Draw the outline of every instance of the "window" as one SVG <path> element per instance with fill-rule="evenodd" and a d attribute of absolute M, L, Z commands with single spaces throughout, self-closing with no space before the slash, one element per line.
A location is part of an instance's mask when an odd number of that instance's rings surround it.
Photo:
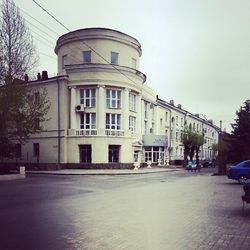
<path fill-rule="evenodd" d="M 146 102 L 144 102 L 144 118 L 147 119 L 148 117 L 148 103 Z"/>
<path fill-rule="evenodd" d="M 91 63 L 91 51 L 83 51 L 83 62 L 86 63 Z"/>
<path fill-rule="evenodd" d="M 178 116 L 176 116 L 176 125 L 178 125 Z"/>
<path fill-rule="evenodd" d="M 147 121 L 144 121 L 144 133 L 146 136 L 147 132 Z"/>
<path fill-rule="evenodd" d="M 168 120 L 168 112 L 166 112 L 165 115 L 165 121 L 167 124 Z"/>
<path fill-rule="evenodd" d="M 162 163 L 163 162 L 165 155 L 164 151 L 164 147 L 145 147 L 144 150 L 144 158 L 145 162 L 150 161 L 154 163 L 154 162 L 158 162 L 158 159 L 160 159 Z"/>
<path fill-rule="evenodd" d="M 129 130 L 134 131 L 132 132 L 136 131 L 136 117 L 130 116 L 129 117 Z"/>
<path fill-rule="evenodd" d="M 40 128 L 40 119 L 39 118 L 35 118 L 34 121 L 34 128 L 35 130 L 39 130 Z"/>
<path fill-rule="evenodd" d="M 121 119 L 121 115 L 119 114 L 113 114 L 107 113 L 106 116 L 106 129 L 115 130 L 120 130 L 121 128 L 120 123 Z"/>
<path fill-rule="evenodd" d="M 155 128 L 155 124 L 153 123 L 152 122 L 150 130 L 150 134 L 154 134 Z"/>
<path fill-rule="evenodd" d="M 40 143 L 33 143 L 33 155 L 34 157 L 38 157 L 40 153 L 39 144 Z"/>
<path fill-rule="evenodd" d="M 177 131 L 176 134 L 176 140 L 177 142 L 179 138 L 178 137 L 179 135 Z"/>
<path fill-rule="evenodd" d="M 117 90 L 112 90 L 108 89 L 107 91 L 106 89 L 106 104 L 107 108 L 120 108 L 121 104 L 121 91 Z"/>
<path fill-rule="evenodd" d="M 63 66 L 68 65 L 68 55 L 63 55 L 62 58 L 62 67 L 65 67 Z"/>
<path fill-rule="evenodd" d="M 132 58 L 132 68 L 136 69 L 137 68 L 136 63 L 136 59 L 134 58 Z"/>
<path fill-rule="evenodd" d="M 19 143 L 17 144 L 15 144 L 15 157 L 17 158 L 21 158 L 21 144 Z"/>
<path fill-rule="evenodd" d="M 85 105 L 87 107 L 95 107 L 96 103 L 96 92 L 94 88 L 92 89 L 80 89 L 80 103 Z"/>
<path fill-rule="evenodd" d="M 155 112 L 154 105 L 152 104 L 150 105 L 151 111 L 151 119 L 154 120 L 155 118 Z"/>
<path fill-rule="evenodd" d="M 87 145 L 88 144 L 84 145 L 79 145 L 79 149 L 80 161 L 82 163 L 91 163 L 91 145 Z"/>
<path fill-rule="evenodd" d="M 118 53 L 114 52 L 111 52 L 111 64 L 114 64 L 118 65 Z"/>
<path fill-rule="evenodd" d="M 96 114 L 94 113 L 82 113 L 80 117 L 80 129 L 85 129 L 87 130 L 96 129 Z"/>
<path fill-rule="evenodd" d="M 119 156 L 120 146 L 118 145 L 109 145 L 109 152 L 108 154 L 109 162 L 119 162 Z"/>
<path fill-rule="evenodd" d="M 181 118 L 181 127 L 183 127 L 183 118 Z"/>
<path fill-rule="evenodd" d="M 160 118 L 160 128 L 164 127 L 163 126 L 163 120 L 164 119 Z"/>
<path fill-rule="evenodd" d="M 37 105 L 40 103 L 40 93 L 39 92 L 35 92 L 34 95 L 34 104 Z"/>
<path fill-rule="evenodd" d="M 131 93 L 129 95 L 129 107 L 130 111 L 136 111 L 136 95 Z"/>

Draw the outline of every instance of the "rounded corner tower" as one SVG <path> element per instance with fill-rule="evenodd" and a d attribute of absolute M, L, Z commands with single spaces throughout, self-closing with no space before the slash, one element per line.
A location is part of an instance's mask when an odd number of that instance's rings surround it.
<path fill-rule="evenodd" d="M 139 60 L 142 52 L 140 43 L 134 38 L 126 34 L 115 30 L 104 28 L 87 28 L 70 32 L 61 36 L 57 41 L 55 49 L 58 60 L 58 75 L 68 75 L 68 81 L 67 85 L 68 89 L 69 110 L 70 114 L 67 142 L 68 153 L 67 158 L 70 163 L 92 163 L 99 164 L 108 163 L 130 164 L 134 162 L 134 155 L 141 151 L 142 147 L 141 120 L 141 98 L 143 85 L 146 80 L 146 76 L 139 70 Z"/>

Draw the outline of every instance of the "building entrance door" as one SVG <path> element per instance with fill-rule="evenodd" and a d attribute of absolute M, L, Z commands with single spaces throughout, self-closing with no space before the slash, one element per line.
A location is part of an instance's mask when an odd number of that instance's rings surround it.
<path fill-rule="evenodd" d="M 91 163 L 92 159 L 91 155 L 92 151 L 91 149 L 91 145 L 79 145 L 80 161 L 82 163 Z"/>

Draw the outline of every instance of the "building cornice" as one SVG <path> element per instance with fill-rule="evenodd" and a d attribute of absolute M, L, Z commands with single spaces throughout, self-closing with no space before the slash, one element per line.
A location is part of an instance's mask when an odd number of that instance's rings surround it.
<path fill-rule="evenodd" d="M 86 73 L 93 72 L 101 72 L 118 73 L 125 76 L 123 78 L 130 82 L 133 82 L 133 79 L 129 79 L 131 78 L 127 75 L 138 78 L 143 84 L 146 80 L 146 75 L 139 71 L 135 69 L 128 67 L 124 66 L 107 64 L 93 63 L 86 63 L 82 64 L 75 64 L 67 65 L 66 64 L 65 69 L 68 74 L 80 72 L 78 73 L 88 72 Z"/>
<path fill-rule="evenodd" d="M 137 50 L 141 57 L 142 52 L 140 42 L 139 44 L 138 40 L 133 37 L 119 31 L 105 28 L 87 28 L 85 29 L 81 29 L 70 32 L 61 36 L 57 41 L 55 49 L 55 53 L 57 54 L 60 47 L 65 45 L 66 44 L 74 42 L 81 42 L 83 43 L 88 40 L 101 39 L 111 40 L 114 41 L 122 43 L 131 47 Z"/>

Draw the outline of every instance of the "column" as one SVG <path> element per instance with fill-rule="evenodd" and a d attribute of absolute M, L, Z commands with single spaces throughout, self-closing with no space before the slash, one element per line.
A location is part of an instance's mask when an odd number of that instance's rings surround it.
<path fill-rule="evenodd" d="M 142 111 L 142 106 L 141 95 L 138 95 L 137 98 L 137 104 L 136 102 L 137 107 L 137 111 L 136 126 L 136 130 L 141 137 L 142 132 L 143 120 L 142 122 L 143 118 Z"/>
<path fill-rule="evenodd" d="M 125 136 L 131 136 L 131 134 L 129 130 L 129 95 L 130 89 L 126 88 L 124 90 L 124 100 L 122 101 L 123 109 L 124 113 L 123 111 L 123 127 Z"/>
<path fill-rule="evenodd" d="M 99 85 L 97 86 L 98 90 L 98 100 L 97 117 L 97 123 L 98 135 L 105 135 L 105 129 L 106 109 L 106 105 L 105 90 L 105 86 L 103 85 Z"/>
<path fill-rule="evenodd" d="M 70 114 L 70 128 L 72 129 L 76 129 L 77 125 L 76 127 L 76 115 L 75 108 L 77 99 L 76 94 L 76 86 L 72 86 L 71 88 L 70 86 L 71 94 L 71 99 Z"/>

